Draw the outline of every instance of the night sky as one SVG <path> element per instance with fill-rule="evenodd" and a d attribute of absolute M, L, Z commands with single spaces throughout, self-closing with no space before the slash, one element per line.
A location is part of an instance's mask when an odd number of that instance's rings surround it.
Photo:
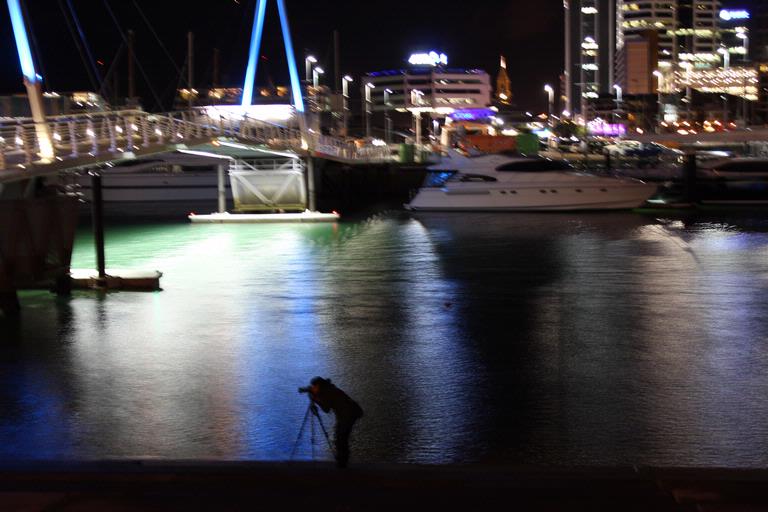
<path fill-rule="evenodd" d="M 479 0 L 472 2 L 421 0 L 411 2 L 351 0 L 321 1 L 287 0 L 299 65 L 303 76 L 303 56 L 308 52 L 317 56 L 328 71 L 333 69 L 332 32 L 338 28 L 341 36 L 342 72 L 356 76 L 367 71 L 404 67 L 407 56 L 414 52 L 434 49 L 448 54 L 451 66 L 485 69 L 495 77 L 500 53 L 507 55 L 515 98 L 522 109 L 546 108 L 546 99 L 541 87 L 548 82 L 556 84 L 562 68 L 563 28 L 562 0 Z M 186 51 L 186 32 L 192 30 L 196 36 L 196 86 L 205 87 L 211 80 L 213 47 L 221 49 L 221 75 L 225 85 L 240 86 L 247 58 L 247 50 L 256 0 L 210 0 L 206 3 L 177 0 L 72 0 L 95 58 L 103 62 L 103 71 L 110 66 L 121 43 L 121 36 L 106 6 L 110 5 L 122 30 L 132 28 L 136 33 L 137 53 L 142 69 L 137 70 L 139 92 L 146 108 L 157 109 L 158 101 L 169 109 L 177 85 L 183 85 L 176 67 L 183 68 Z M 61 91 L 93 89 L 65 20 L 66 0 L 35 0 L 27 2 L 36 44 L 34 49 L 48 88 Z M 286 83 L 287 77 L 275 2 L 271 0 L 268 13 L 267 34 L 261 53 L 267 59 L 259 74 L 259 84 Z M 22 92 L 20 73 L 6 7 L 2 5 L 0 12 L 0 94 Z M 118 68 L 118 78 L 124 89 L 127 72 L 124 58 Z M 140 15 L 144 13 L 167 50 L 169 57 Z M 740 0 L 737 5 L 748 6 L 751 0 Z"/>

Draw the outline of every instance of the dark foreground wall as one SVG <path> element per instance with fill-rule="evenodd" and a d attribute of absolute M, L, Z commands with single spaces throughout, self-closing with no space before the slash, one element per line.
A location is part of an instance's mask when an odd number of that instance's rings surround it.
<path fill-rule="evenodd" d="M 209 463 L 178 463 L 158 461 L 128 461 L 113 463 L 43 463 L 6 465 L 0 469 L 0 510 L 103 511 L 210 511 L 271 510 L 331 511 L 408 511 L 485 510 L 625 512 L 704 511 L 765 511 L 768 476 L 765 472 L 636 468 L 570 469 L 514 468 L 490 466 L 354 466 L 347 470 L 336 470 L 331 464 Z"/>
<path fill-rule="evenodd" d="M 315 175 L 317 206 L 320 211 L 336 211 L 345 214 L 367 211 L 378 208 L 402 208 L 403 204 L 409 202 L 412 196 L 421 185 L 426 175 L 426 166 L 404 166 L 397 164 L 379 164 L 347 165 L 325 160 L 315 160 Z"/>

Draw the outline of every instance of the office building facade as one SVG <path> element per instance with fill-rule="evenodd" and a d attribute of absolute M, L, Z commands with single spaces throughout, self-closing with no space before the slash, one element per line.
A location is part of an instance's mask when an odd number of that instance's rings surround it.
<path fill-rule="evenodd" d="M 564 0 L 565 16 L 565 64 L 562 96 L 564 100 L 563 109 L 575 114 L 584 114 L 590 101 L 609 91 L 614 83 L 615 42 L 616 0 Z"/>

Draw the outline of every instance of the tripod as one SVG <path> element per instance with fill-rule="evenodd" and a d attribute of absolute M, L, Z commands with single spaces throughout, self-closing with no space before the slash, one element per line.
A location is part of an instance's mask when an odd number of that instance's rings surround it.
<path fill-rule="evenodd" d="M 310 426 L 310 439 L 313 461 L 315 458 L 315 445 L 316 431 L 315 420 L 316 420 L 327 442 L 329 449 L 335 458 L 335 451 L 328 434 L 323 421 L 316 408 L 315 404 L 310 399 L 302 424 L 293 447 L 290 458 L 292 460 L 294 459 L 296 452 L 303 437 L 308 423 Z"/>

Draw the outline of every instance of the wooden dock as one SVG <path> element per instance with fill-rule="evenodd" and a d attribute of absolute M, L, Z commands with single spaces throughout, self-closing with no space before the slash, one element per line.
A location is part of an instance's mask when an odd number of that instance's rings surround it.
<path fill-rule="evenodd" d="M 70 274 L 73 289 L 86 290 L 129 291 L 161 291 L 160 280 L 163 274 L 158 271 L 126 270 L 120 269 L 106 269 L 106 277 L 100 277 L 99 272 L 95 270 L 77 269 L 72 269 Z"/>

